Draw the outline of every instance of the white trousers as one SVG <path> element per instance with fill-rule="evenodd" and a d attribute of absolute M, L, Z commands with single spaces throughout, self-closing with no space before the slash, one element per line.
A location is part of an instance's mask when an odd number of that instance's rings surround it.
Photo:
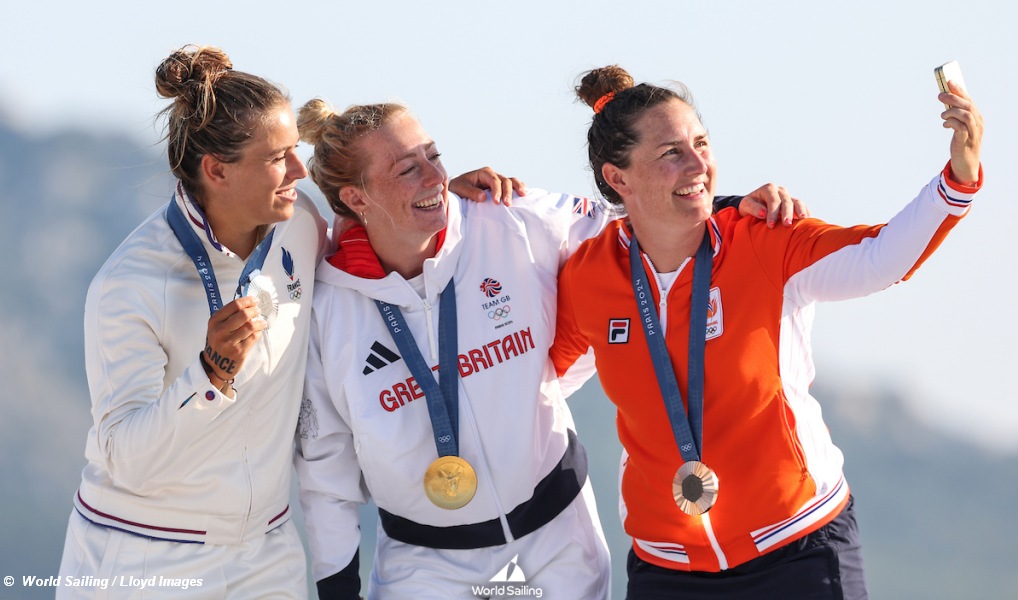
<path fill-rule="evenodd" d="M 93 524 L 73 510 L 68 527 L 56 591 L 56 599 L 124 599 L 185 598 L 192 600 L 276 598 L 306 600 L 308 593 L 306 556 L 295 525 L 289 521 L 251 542 L 235 545 L 210 545 L 156 540 Z"/>
<path fill-rule="evenodd" d="M 589 479 L 575 500 L 557 517 L 533 533 L 501 546 L 467 550 L 435 549 L 406 544 L 389 538 L 379 525 L 377 546 L 367 594 L 368 600 L 473 600 L 477 598 L 539 598 L 554 600 L 606 600 L 610 593 L 610 557 L 597 514 Z"/>

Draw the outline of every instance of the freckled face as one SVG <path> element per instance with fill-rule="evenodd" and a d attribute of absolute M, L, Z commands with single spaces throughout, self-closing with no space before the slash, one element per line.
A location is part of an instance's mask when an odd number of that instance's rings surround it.
<path fill-rule="evenodd" d="M 366 135 L 358 144 L 366 160 L 363 189 L 367 198 L 365 213 L 369 226 L 369 231 L 373 238 L 378 234 L 404 236 L 414 239 L 433 236 L 447 226 L 448 179 L 435 143 L 411 114 L 405 112 L 393 118 L 381 128 Z"/>
<path fill-rule="evenodd" d="M 629 190 L 623 196 L 626 209 L 634 223 L 657 221 L 677 222 L 703 221 L 710 217 L 715 190 L 715 178 L 716 166 L 706 131 L 693 109 L 682 101 L 675 100 L 666 102 L 646 111 L 635 124 L 640 141 L 631 151 L 629 168 L 622 169 Z"/>

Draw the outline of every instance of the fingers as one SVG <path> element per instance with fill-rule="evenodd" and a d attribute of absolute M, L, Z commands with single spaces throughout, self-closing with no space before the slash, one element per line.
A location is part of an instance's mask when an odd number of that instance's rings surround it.
<path fill-rule="evenodd" d="M 468 172 L 451 179 L 448 186 L 450 191 L 463 198 L 466 198 L 478 202 L 484 202 L 486 198 L 485 190 L 490 189 L 490 175 L 488 178 L 488 183 L 483 183 L 486 174 L 483 173 L 484 169 Z"/>
<path fill-rule="evenodd" d="M 807 218 L 811 216 L 811 212 L 805 202 L 797 198 L 792 198 L 793 209 L 795 214 L 796 218 L 800 219 Z"/>
<path fill-rule="evenodd" d="M 519 196 L 523 196 L 527 195 L 528 191 L 525 182 L 515 177 L 510 177 L 509 180 L 510 181 L 512 190 Z"/>
<path fill-rule="evenodd" d="M 511 205 L 513 192 L 516 188 L 517 184 L 515 178 L 511 178 L 500 174 L 489 168 L 485 168 L 485 177 L 490 179 L 491 183 L 489 188 L 494 202 L 505 204 L 507 207 Z"/>
<path fill-rule="evenodd" d="M 485 191 L 490 191 L 493 202 L 511 205 L 512 197 L 514 191 L 519 195 L 525 195 L 526 191 L 525 184 L 517 178 L 502 175 L 489 167 L 484 167 L 474 171 L 470 171 L 450 180 L 449 189 L 458 195 L 475 201 L 482 202 L 487 198 Z"/>
<path fill-rule="evenodd" d="M 216 376 L 224 380 L 233 379 L 239 371 L 251 349 L 258 340 L 266 325 L 253 297 L 242 297 L 228 304 L 211 316 L 208 325 L 205 353 L 207 361 L 212 366 Z"/>
<path fill-rule="evenodd" d="M 769 183 L 755 190 L 745 197 L 739 208 L 741 214 L 761 218 L 766 218 L 768 227 L 774 227 L 779 220 L 786 226 L 791 226 L 794 220 L 808 216 L 808 211 L 802 201 L 792 197 L 784 187 Z"/>

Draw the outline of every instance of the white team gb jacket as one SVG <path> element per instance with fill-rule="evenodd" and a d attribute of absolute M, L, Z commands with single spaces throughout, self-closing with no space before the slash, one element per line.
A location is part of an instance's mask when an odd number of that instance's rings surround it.
<path fill-rule="evenodd" d="M 522 513 L 533 513 L 543 493 L 534 489 L 553 487 L 569 455 L 582 454 L 562 389 L 573 389 L 593 373 L 593 364 L 574 381 L 560 383 L 547 353 L 554 337 L 558 270 L 580 243 L 603 229 L 610 216 L 593 200 L 535 190 L 509 208 L 491 203 L 464 202 L 451 193 L 446 237 L 436 256 L 424 262 L 424 299 L 396 272 L 378 280 L 356 277 L 323 260 L 318 269 L 304 403 L 299 424 L 296 461 L 315 579 L 320 580 L 347 567 L 359 546 L 358 505 L 372 498 L 379 509 L 388 536 L 429 547 L 450 547 L 449 527 L 487 523 L 492 546 L 513 540 Z M 424 494 L 423 479 L 428 465 L 438 457 L 426 399 L 401 356 L 375 304 L 375 298 L 399 307 L 427 364 L 437 373 L 438 358 L 439 294 L 454 277 L 458 319 L 459 419 L 459 454 L 474 467 L 479 482 L 475 498 L 456 511 L 435 507 Z"/>
<path fill-rule="evenodd" d="M 168 225 L 164 206 L 142 223 L 109 258 L 89 287 L 85 309 L 86 365 L 94 423 L 88 434 L 83 478 L 74 505 L 87 520 L 158 539 L 224 544 L 240 543 L 263 534 L 291 517 L 288 505 L 293 437 L 300 406 L 315 267 L 326 246 L 325 222 L 308 196 L 299 195 L 292 219 L 276 224 L 271 246 L 260 272 L 272 280 L 278 296 L 278 314 L 249 355 L 235 382 L 235 400 L 213 388 L 198 359 L 204 349 L 210 310 L 197 270 Z M 175 196 L 175 201 L 199 237 L 211 261 L 224 304 L 231 302 L 245 261 L 215 247 L 194 206 Z"/>

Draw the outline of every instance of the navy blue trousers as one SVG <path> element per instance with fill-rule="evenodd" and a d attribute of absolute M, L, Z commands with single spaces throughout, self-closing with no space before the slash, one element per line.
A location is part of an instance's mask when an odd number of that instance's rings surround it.
<path fill-rule="evenodd" d="M 722 599 L 769 600 L 867 600 L 860 540 L 854 513 L 854 498 L 850 498 L 846 508 L 832 521 L 815 532 L 734 568 L 719 573 L 678 571 L 661 567 L 642 561 L 631 548 L 627 563 L 628 578 L 627 600 L 675 600 Z"/>

